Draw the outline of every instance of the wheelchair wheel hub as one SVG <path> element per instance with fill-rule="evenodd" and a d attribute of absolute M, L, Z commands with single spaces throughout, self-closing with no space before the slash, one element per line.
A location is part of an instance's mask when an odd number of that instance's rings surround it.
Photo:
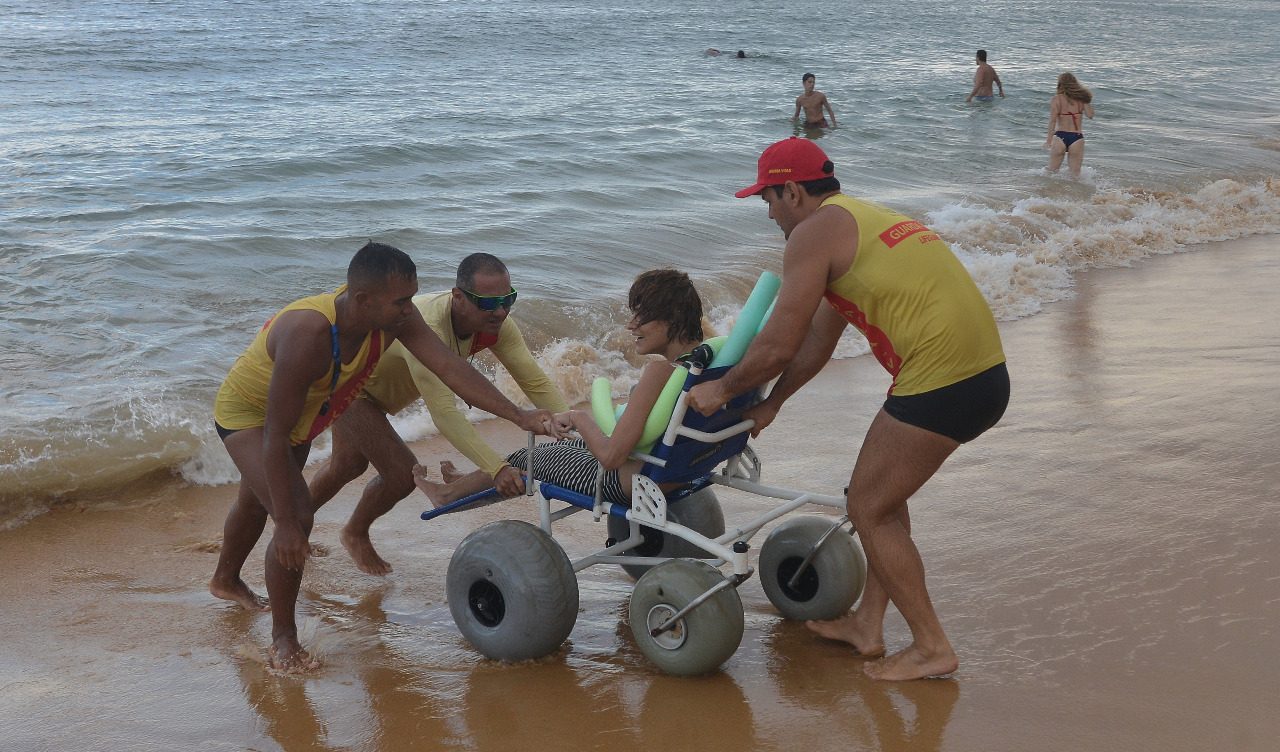
<path fill-rule="evenodd" d="M 477 621 L 487 627 L 494 627 L 501 623 L 505 615 L 505 601 L 500 589 L 488 580 L 479 580 L 472 584 L 468 594 L 468 604 Z"/>
<path fill-rule="evenodd" d="M 662 648 L 669 650 L 677 650 L 684 645 L 687 635 L 685 628 L 685 623 L 682 618 L 666 631 L 652 637 L 655 644 Z M 645 622 L 650 634 L 664 624 L 677 613 L 677 609 L 667 604 L 654 605 L 649 611 Z"/>

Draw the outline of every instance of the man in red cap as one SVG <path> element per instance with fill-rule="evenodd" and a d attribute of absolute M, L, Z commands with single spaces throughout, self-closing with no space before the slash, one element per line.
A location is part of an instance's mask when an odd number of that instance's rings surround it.
<path fill-rule="evenodd" d="M 870 576 L 857 609 L 836 620 L 807 623 L 819 635 L 848 642 L 864 657 L 884 655 L 883 620 L 891 600 L 909 624 L 913 640 L 908 647 L 864 668 L 875 679 L 905 680 L 950 674 L 959 663 L 928 596 L 922 560 L 911 538 L 907 502 L 959 445 L 977 437 L 1000 419 L 1009 399 L 1009 380 L 996 323 L 988 305 L 961 263 L 937 235 L 921 223 L 882 207 L 841 195 L 833 164 L 813 141 L 793 137 L 771 145 L 759 158 L 757 182 L 735 196 L 760 195 L 787 240 L 783 263 L 783 281 L 772 317 L 741 360 L 722 379 L 693 387 L 688 397 L 692 406 L 709 415 L 734 396 L 781 376 L 766 399 L 746 414 L 755 421 L 754 435 L 770 424 L 783 403 L 826 364 L 847 324 L 852 324 L 867 337 L 872 352 L 893 378 L 888 397 L 869 428 L 856 461 L 847 492 L 847 509 L 866 551 Z"/>

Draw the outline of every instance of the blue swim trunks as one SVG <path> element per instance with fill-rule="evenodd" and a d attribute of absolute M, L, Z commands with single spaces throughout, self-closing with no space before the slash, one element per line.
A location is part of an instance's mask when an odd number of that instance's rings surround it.
<path fill-rule="evenodd" d="M 992 95 L 980 95 L 975 97 L 975 99 L 980 102 L 993 102 L 995 97 Z"/>

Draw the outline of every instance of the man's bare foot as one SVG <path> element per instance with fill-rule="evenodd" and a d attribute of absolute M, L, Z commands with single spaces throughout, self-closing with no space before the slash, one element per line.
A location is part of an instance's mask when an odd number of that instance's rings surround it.
<path fill-rule="evenodd" d="M 446 485 L 429 479 L 427 469 L 421 465 L 414 465 L 413 474 L 415 485 L 431 500 L 433 507 L 437 508 L 449 502 Z M 452 470 L 452 465 L 446 461 L 441 463 L 443 473 L 445 464 L 449 464 Z"/>
<path fill-rule="evenodd" d="M 296 674 L 309 672 L 321 667 L 321 662 L 312 656 L 303 649 L 295 637 L 280 637 L 269 647 L 267 665 L 273 670 L 289 674 Z"/>
<path fill-rule="evenodd" d="M 864 666 L 864 671 L 870 678 L 885 681 L 903 681 L 927 678 L 943 677 L 958 670 L 958 659 L 951 649 L 936 653 L 927 653 L 913 644 L 905 649 L 874 663 L 870 663 Z"/>
<path fill-rule="evenodd" d="M 359 570 L 367 574 L 379 576 L 385 576 L 392 571 L 391 565 L 380 557 L 375 550 L 367 533 L 363 534 L 352 533 L 345 526 L 340 534 L 340 541 L 351 557 Z"/>
<path fill-rule="evenodd" d="M 807 628 L 822 637 L 847 643 L 853 647 L 859 656 L 870 658 L 877 658 L 883 656 L 885 652 L 883 638 L 880 628 L 864 624 L 855 610 L 833 620 L 809 620 L 804 623 Z"/>
<path fill-rule="evenodd" d="M 270 611 L 268 600 L 253 592 L 242 579 L 238 578 L 232 582 L 226 583 L 216 580 L 211 580 L 209 584 L 209 592 L 216 597 L 235 602 L 247 610 L 254 611 Z"/>
<path fill-rule="evenodd" d="M 458 470 L 451 461 L 446 460 L 440 462 L 440 469 L 442 477 L 445 483 L 450 483 L 466 475 Z"/>

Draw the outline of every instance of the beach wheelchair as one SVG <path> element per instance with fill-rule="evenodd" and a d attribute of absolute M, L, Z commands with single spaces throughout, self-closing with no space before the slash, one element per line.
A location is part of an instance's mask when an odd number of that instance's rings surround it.
<path fill-rule="evenodd" d="M 750 540 L 766 526 L 809 504 L 844 510 L 846 498 L 761 485 L 761 462 L 747 442 L 753 422 L 740 416 L 760 398 L 755 392 L 738 396 L 709 418 L 687 408 L 687 392 L 695 384 L 722 377 L 732 365 L 715 365 L 718 351 L 727 347 L 722 336 L 697 348 L 676 380 L 679 392 L 661 437 L 646 451 L 631 454 L 645 464 L 633 478 L 631 505 L 614 504 L 601 499 L 602 467 L 598 472 L 594 497 L 538 480 L 531 434 L 526 488 L 539 507 L 539 525 L 509 519 L 491 523 L 469 534 L 453 553 L 446 576 L 449 609 L 462 635 L 486 657 L 510 662 L 541 657 L 557 650 L 573 629 L 579 606 L 576 573 L 597 564 L 617 564 L 636 580 L 627 613 L 630 628 L 641 654 L 666 673 L 693 676 L 717 670 L 738 648 L 745 630 L 744 609 L 736 588 L 757 571 L 749 562 Z M 866 577 L 866 561 L 843 516 L 797 516 L 774 527 L 760 546 L 758 566 L 765 595 L 786 619 L 832 619 L 846 612 L 860 596 Z M 608 536 L 603 549 L 572 560 L 553 537 L 553 524 L 585 510 L 596 521 L 607 520 Z M 718 485 L 778 500 L 782 503 L 750 520 L 729 527 L 712 488 Z M 424 520 L 482 502 L 483 493 L 422 513 Z M 664 493 L 659 485 L 678 488 Z"/>

